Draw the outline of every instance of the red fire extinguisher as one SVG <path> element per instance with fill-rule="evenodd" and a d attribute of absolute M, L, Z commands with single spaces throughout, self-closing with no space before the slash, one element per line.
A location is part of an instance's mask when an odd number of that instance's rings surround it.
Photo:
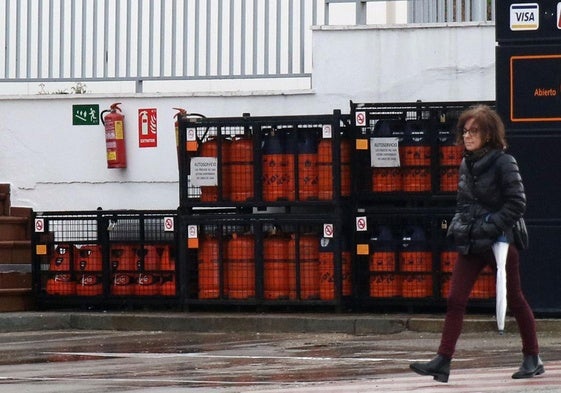
<path fill-rule="evenodd" d="M 124 129 L 124 117 L 119 106 L 122 103 L 115 103 L 110 106 L 110 108 L 101 112 L 101 119 L 105 129 L 106 148 L 107 158 L 107 168 L 126 168 L 127 164 L 126 159 L 125 138 Z M 107 111 L 109 113 L 104 116 Z"/>

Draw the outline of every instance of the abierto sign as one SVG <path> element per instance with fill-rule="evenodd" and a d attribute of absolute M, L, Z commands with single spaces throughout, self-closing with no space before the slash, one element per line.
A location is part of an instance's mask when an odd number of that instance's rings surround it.
<path fill-rule="evenodd" d="M 510 121 L 515 122 L 540 122 L 561 121 L 561 54 L 549 54 L 547 55 L 531 55 L 511 56 L 510 61 L 511 76 L 510 97 Z"/>

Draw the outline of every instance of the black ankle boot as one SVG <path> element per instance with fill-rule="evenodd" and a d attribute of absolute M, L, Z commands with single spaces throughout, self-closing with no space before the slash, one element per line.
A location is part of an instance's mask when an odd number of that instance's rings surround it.
<path fill-rule="evenodd" d="M 441 382 L 448 382 L 450 370 L 451 359 L 438 354 L 437 356 L 428 362 L 424 363 L 418 362 L 410 364 L 410 368 L 417 373 L 421 375 L 430 375 L 434 377 L 434 380 Z"/>
<path fill-rule="evenodd" d="M 533 376 L 543 374 L 545 371 L 544 367 L 539 355 L 528 355 L 524 356 L 522 364 L 517 372 L 512 375 L 512 378 L 515 379 L 532 378 Z"/>

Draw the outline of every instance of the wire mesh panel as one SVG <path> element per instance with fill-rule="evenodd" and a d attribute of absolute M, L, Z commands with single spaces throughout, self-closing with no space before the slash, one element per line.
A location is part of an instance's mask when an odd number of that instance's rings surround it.
<path fill-rule="evenodd" d="M 99 304 L 111 304 L 111 299 L 121 299 L 126 295 L 132 300 L 147 296 L 160 296 L 178 297 L 177 274 L 175 259 L 176 248 L 175 223 L 175 216 L 173 212 L 139 212 L 98 211 L 94 212 L 44 212 L 35 214 L 36 228 L 33 238 L 35 248 L 33 268 L 34 272 L 34 288 L 40 300 L 44 299 L 59 300 L 60 304 L 95 302 Z"/>
<path fill-rule="evenodd" d="M 364 198 L 385 195 L 398 195 L 404 198 L 410 198 L 414 195 L 453 194 L 457 190 L 458 168 L 462 158 L 463 149 L 456 145 L 456 124 L 460 113 L 477 102 L 425 103 L 420 101 L 413 103 L 386 103 L 382 104 L 362 103 L 351 103 L 351 118 L 355 127 L 356 148 L 355 179 L 357 196 Z M 490 102 L 482 102 L 492 106 Z"/>
<path fill-rule="evenodd" d="M 179 145 L 180 203 L 182 207 L 227 205 L 259 205 L 331 202 L 350 195 L 351 184 L 350 175 L 350 141 L 348 116 L 342 116 L 338 110 L 331 115 L 260 117 L 243 116 L 236 118 L 208 118 L 185 115 L 179 118 L 180 141 Z"/>
<path fill-rule="evenodd" d="M 457 257 L 457 252 L 453 244 L 445 237 L 453 211 L 420 210 L 410 209 L 387 210 L 374 213 L 368 212 L 359 219 L 364 220 L 363 230 L 356 232 L 356 263 L 358 267 L 358 276 L 369 278 L 361 280 L 359 292 L 365 304 L 392 300 L 396 305 L 405 300 L 412 304 L 443 304 L 450 291 L 450 276 Z M 489 266 L 480 275 L 470 297 L 475 300 L 487 300 L 495 297 L 495 275 Z"/>
<path fill-rule="evenodd" d="M 282 217 L 268 214 L 240 215 L 223 215 L 185 216 L 186 246 L 189 294 L 187 302 L 192 304 L 208 302 L 219 304 L 280 304 L 320 303 L 333 304 L 352 294 L 352 276 L 350 251 L 342 248 L 340 219 L 330 215 Z"/>

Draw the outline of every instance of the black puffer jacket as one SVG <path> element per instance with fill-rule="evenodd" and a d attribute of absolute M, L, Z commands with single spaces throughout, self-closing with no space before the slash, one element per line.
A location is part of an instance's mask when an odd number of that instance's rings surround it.
<path fill-rule="evenodd" d="M 513 243 L 512 228 L 516 221 L 524 214 L 526 206 L 526 198 L 522 181 L 517 163 L 514 157 L 499 150 L 489 150 L 483 156 L 480 152 L 473 154 L 466 154 L 459 169 L 459 179 L 456 212 L 449 226 L 448 235 L 453 237 L 459 252 L 463 254 L 478 253 L 488 250 L 498 237 L 504 233 L 509 241 Z"/>

